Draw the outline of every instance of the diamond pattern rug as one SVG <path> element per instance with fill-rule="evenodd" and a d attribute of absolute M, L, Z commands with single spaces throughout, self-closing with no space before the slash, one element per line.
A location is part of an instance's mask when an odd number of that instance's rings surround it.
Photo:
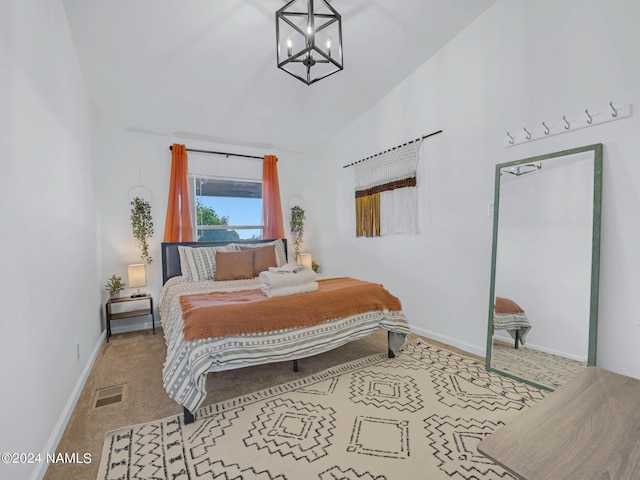
<path fill-rule="evenodd" d="M 543 398 L 546 392 L 486 371 L 483 363 L 416 340 L 406 345 L 396 359 L 387 359 L 385 353 L 348 363 L 296 381 L 202 408 L 193 424 L 185 425 L 180 415 L 111 432 L 106 435 L 98 479 L 160 479 L 327 480 L 458 479 L 472 480 L 511 479 L 511 475 L 477 452 L 476 444 L 518 414 Z"/>

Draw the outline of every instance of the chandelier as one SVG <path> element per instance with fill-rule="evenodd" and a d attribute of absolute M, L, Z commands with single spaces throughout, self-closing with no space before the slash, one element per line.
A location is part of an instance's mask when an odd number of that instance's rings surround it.
<path fill-rule="evenodd" d="M 312 84 L 343 69 L 342 32 L 341 15 L 325 0 L 291 0 L 276 12 L 277 63 L 280 68 L 308 85 Z"/>

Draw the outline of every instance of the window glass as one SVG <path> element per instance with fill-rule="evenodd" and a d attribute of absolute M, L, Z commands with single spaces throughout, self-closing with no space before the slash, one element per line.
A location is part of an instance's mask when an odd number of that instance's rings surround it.
<path fill-rule="evenodd" d="M 262 183 L 254 180 L 238 180 L 234 179 L 200 176 L 190 176 L 191 211 L 194 217 L 194 238 L 198 241 L 224 241 L 260 239 L 262 235 Z"/>

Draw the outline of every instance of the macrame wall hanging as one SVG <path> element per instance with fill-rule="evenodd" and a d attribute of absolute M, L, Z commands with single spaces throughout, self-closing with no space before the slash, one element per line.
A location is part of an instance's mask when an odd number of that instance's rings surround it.
<path fill-rule="evenodd" d="M 418 234 L 418 219 L 417 184 L 416 174 L 420 149 L 423 139 L 442 132 L 438 131 L 389 150 L 345 166 L 346 167 L 354 166 L 355 186 L 356 236 L 372 237 L 393 234 Z"/>
<path fill-rule="evenodd" d="M 418 230 L 416 183 L 416 173 L 421 141 L 416 141 L 386 152 L 354 166 L 355 180 L 356 226 L 356 235 L 369 237 L 393 234 L 416 234 Z"/>

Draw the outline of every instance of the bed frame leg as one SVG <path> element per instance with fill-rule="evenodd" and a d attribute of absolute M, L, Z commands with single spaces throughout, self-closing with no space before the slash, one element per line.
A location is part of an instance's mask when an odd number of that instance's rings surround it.
<path fill-rule="evenodd" d="M 393 352 L 391 348 L 391 333 L 392 332 L 388 331 L 388 358 L 395 358 L 395 354 Z"/>
<path fill-rule="evenodd" d="M 183 407 L 184 413 L 184 425 L 192 423 L 195 421 L 195 418 L 192 412 L 190 411 L 185 407 Z"/>
<path fill-rule="evenodd" d="M 296 358 L 294 361 L 293 359 L 293 371 L 295 372 L 299 372 L 299 368 L 298 361 Z"/>

